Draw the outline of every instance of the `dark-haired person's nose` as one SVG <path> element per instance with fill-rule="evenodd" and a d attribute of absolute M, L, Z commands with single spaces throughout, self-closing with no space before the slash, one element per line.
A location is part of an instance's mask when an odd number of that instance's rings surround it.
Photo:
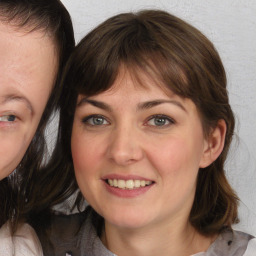
<path fill-rule="evenodd" d="M 115 162 L 118 165 L 122 166 L 129 165 L 141 160 L 143 158 L 144 154 L 142 147 L 141 147 L 139 131 L 135 128 L 129 127 L 121 127 L 112 132 L 107 151 L 107 155 L 110 160 Z"/>

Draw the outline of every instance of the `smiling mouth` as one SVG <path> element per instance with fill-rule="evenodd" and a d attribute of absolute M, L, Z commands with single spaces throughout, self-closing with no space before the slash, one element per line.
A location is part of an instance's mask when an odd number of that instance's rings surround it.
<path fill-rule="evenodd" d="M 129 189 L 127 190 L 137 189 L 143 187 L 149 186 L 149 185 L 153 184 L 153 181 L 139 180 L 131 180 L 113 179 L 107 179 L 106 182 L 109 186 L 118 188 L 123 189 Z"/>

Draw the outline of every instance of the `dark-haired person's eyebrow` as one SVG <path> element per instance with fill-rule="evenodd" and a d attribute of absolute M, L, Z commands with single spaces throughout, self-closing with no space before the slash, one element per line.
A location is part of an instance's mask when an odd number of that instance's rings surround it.
<path fill-rule="evenodd" d="M 27 108 L 31 113 L 31 115 L 34 115 L 34 111 L 33 107 L 31 103 L 25 96 L 13 94 L 7 94 L 9 95 L 5 95 L 0 98 L 2 98 L 1 103 L 2 105 L 10 102 L 20 102 L 24 103 Z"/>
<path fill-rule="evenodd" d="M 86 98 L 83 98 L 78 102 L 77 107 L 80 107 L 86 104 L 90 104 L 98 108 L 111 112 L 112 110 L 112 109 L 109 105 L 102 102 Z"/>
<path fill-rule="evenodd" d="M 187 112 L 186 108 L 178 101 L 174 100 L 168 100 L 159 99 L 155 100 L 143 102 L 139 104 L 137 109 L 140 110 L 148 109 L 152 108 L 161 104 L 170 103 L 168 104 L 173 104 L 177 106 L 183 110 L 183 111 Z"/>

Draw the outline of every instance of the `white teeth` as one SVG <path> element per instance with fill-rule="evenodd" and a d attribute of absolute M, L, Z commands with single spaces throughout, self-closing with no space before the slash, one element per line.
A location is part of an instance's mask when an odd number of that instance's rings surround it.
<path fill-rule="evenodd" d="M 127 180 L 126 183 L 126 188 L 129 189 L 133 189 L 134 187 L 134 181 L 132 180 Z"/>
<path fill-rule="evenodd" d="M 107 181 L 110 186 L 113 187 L 117 187 L 123 189 L 133 189 L 135 188 L 144 187 L 152 184 L 152 181 L 138 180 L 121 180 L 113 179 L 108 179 Z"/>
<path fill-rule="evenodd" d="M 117 187 L 120 188 L 124 189 L 126 186 L 126 182 L 123 180 L 118 180 L 117 183 Z"/>
<path fill-rule="evenodd" d="M 141 187 L 140 186 L 140 180 L 135 180 L 134 182 L 134 186 L 137 188 Z"/>

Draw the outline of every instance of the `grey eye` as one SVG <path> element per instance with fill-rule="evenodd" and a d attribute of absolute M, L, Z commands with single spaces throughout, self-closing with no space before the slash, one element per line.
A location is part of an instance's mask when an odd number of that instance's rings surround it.
<path fill-rule="evenodd" d="M 95 117 L 91 118 L 91 123 L 94 125 L 103 125 L 104 123 L 104 118 L 100 117 Z"/>
<path fill-rule="evenodd" d="M 81 121 L 83 121 L 83 123 L 88 124 L 92 126 L 97 126 L 106 125 L 110 123 L 102 116 L 98 115 L 92 115 L 90 116 L 89 116 L 85 118 Z"/>
<path fill-rule="evenodd" d="M 170 120 L 168 118 L 164 117 L 155 117 L 151 118 L 148 122 L 149 125 L 154 126 L 164 126 L 170 124 Z"/>
<path fill-rule="evenodd" d="M 161 126 L 165 125 L 168 121 L 166 118 L 162 118 L 158 117 L 160 118 L 154 118 L 154 124 L 157 126 Z"/>

